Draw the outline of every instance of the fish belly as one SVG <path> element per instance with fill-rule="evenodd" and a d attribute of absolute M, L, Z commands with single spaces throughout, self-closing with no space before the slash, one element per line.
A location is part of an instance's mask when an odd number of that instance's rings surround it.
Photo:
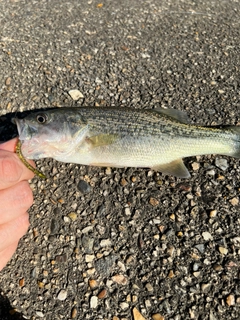
<path fill-rule="evenodd" d="M 55 159 L 64 162 L 69 162 L 87 165 L 105 166 L 124 167 L 155 167 L 159 165 L 169 163 L 173 161 L 185 157 L 206 154 L 211 154 L 215 153 L 220 154 L 230 154 L 232 151 L 232 145 L 209 139 L 203 139 L 176 137 L 167 136 L 163 135 L 162 137 L 153 137 L 149 136 L 143 137 L 124 137 L 113 143 L 108 145 L 90 148 L 88 144 L 81 144 L 70 154 L 66 156 L 63 155 Z"/>

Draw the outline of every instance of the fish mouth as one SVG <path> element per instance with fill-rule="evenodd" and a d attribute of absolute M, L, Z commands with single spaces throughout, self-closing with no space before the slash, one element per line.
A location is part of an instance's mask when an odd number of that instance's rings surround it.
<path fill-rule="evenodd" d="M 15 118 L 11 121 L 15 124 L 16 124 L 19 137 L 20 140 L 23 141 L 27 140 L 31 140 L 34 134 L 37 131 L 36 128 L 33 127 L 26 123 L 24 119 Z"/>
<path fill-rule="evenodd" d="M 19 134 L 19 139 L 22 140 L 22 136 L 21 138 L 24 128 L 24 123 L 22 119 L 14 118 L 13 120 L 12 118 L 12 122 L 17 126 L 18 136 Z"/>

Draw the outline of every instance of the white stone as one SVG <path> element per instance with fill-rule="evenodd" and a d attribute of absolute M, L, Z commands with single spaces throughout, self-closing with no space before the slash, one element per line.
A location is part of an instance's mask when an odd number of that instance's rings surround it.
<path fill-rule="evenodd" d="M 202 235 L 204 239 L 204 240 L 209 241 L 207 240 L 212 240 L 212 235 L 208 232 L 203 232 Z"/>
<path fill-rule="evenodd" d="M 101 239 L 100 246 L 103 247 L 111 246 L 111 244 L 112 244 L 110 239 L 103 239 L 102 241 Z"/>
<path fill-rule="evenodd" d="M 68 92 L 72 99 L 75 101 L 79 100 L 80 98 L 84 98 L 83 94 L 78 90 L 76 89 L 72 89 L 74 90 L 71 90 Z"/>
<path fill-rule="evenodd" d="M 62 289 L 62 291 L 61 289 L 57 296 L 57 299 L 61 301 L 64 301 L 66 299 L 67 295 L 67 290 Z"/>
<path fill-rule="evenodd" d="M 96 296 L 92 296 L 90 299 L 90 308 L 96 308 L 98 305 L 98 297 Z"/>
<path fill-rule="evenodd" d="M 125 302 L 121 302 L 123 303 L 120 303 L 120 306 L 122 310 L 126 310 L 129 306 L 129 304 Z"/>
<path fill-rule="evenodd" d="M 88 264 L 88 262 L 92 262 L 95 258 L 95 255 L 91 255 L 87 254 L 85 256 L 85 260 Z"/>
<path fill-rule="evenodd" d="M 43 312 L 39 311 L 36 311 L 36 315 L 41 318 L 45 317 L 44 316 Z"/>

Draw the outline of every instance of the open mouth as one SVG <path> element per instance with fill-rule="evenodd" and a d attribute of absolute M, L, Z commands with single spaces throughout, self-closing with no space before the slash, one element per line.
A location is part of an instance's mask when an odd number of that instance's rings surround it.
<path fill-rule="evenodd" d="M 34 135 L 37 131 L 37 129 L 33 127 L 26 123 L 24 119 L 22 119 L 14 118 L 12 122 L 16 124 L 19 136 L 20 141 L 31 140 Z"/>
<path fill-rule="evenodd" d="M 11 121 L 15 124 L 16 124 L 19 136 L 19 139 L 22 140 L 22 137 L 21 137 L 24 130 L 24 125 L 23 120 L 16 118 L 15 118 Z"/>

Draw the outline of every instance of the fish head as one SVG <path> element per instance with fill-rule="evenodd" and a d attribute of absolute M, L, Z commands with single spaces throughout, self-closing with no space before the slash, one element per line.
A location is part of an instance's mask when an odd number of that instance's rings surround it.
<path fill-rule="evenodd" d="M 48 157 L 55 158 L 60 154 L 68 153 L 75 147 L 76 141 L 76 134 L 79 138 L 79 133 L 82 132 L 82 136 L 84 136 L 84 128 L 86 129 L 87 125 L 80 115 L 76 112 L 68 114 L 59 108 L 45 111 L 34 112 L 22 119 L 15 118 L 14 121 L 16 123 L 19 135 L 19 139 L 22 145 L 21 150 L 24 156 L 29 159 L 39 159 Z M 82 139 L 78 138 L 78 143 Z"/>

